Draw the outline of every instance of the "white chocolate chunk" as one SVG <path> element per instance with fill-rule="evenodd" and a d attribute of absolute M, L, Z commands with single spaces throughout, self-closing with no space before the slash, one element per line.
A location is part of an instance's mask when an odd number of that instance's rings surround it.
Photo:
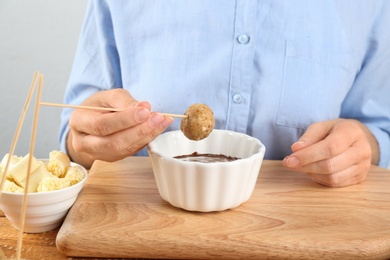
<path fill-rule="evenodd" d="M 18 162 L 23 158 L 15 155 L 13 155 L 10 160 L 9 168 L 11 168 Z M 4 169 L 6 166 L 7 161 L 9 157 L 9 156 L 8 152 L 3 158 L 0 164 L 0 166 Z"/>
<path fill-rule="evenodd" d="M 8 192 L 23 193 L 24 191 L 24 189 L 13 182 L 8 180 L 5 180 L 4 187 L 3 185 L 3 190 L 4 192 Z"/>
<path fill-rule="evenodd" d="M 49 153 L 49 162 L 46 167 L 47 167 L 48 172 L 49 171 L 54 175 L 59 177 L 63 177 L 63 176 L 66 172 L 67 168 L 70 167 L 71 163 L 69 157 L 64 153 L 60 151 L 55 150 Z"/>
<path fill-rule="evenodd" d="M 10 158 L 10 161 L 7 174 L 6 177 L 7 179 L 12 180 L 12 176 L 11 178 L 10 173 L 9 169 L 13 168 L 14 165 L 22 159 L 23 158 L 18 156 L 14 155 Z M 7 153 L 3 158 L 0 164 L 0 166 L 2 173 L 4 173 L 8 159 L 9 159 L 9 154 Z"/>
<path fill-rule="evenodd" d="M 54 150 L 50 154 L 49 161 L 45 166 L 45 162 L 39 161 L 34 157 L 31 158 L 30 177 L 27 192 L 47 192 L 66 188 L 80 182 L 85 176 L 85 172 L 78 166 L 72 166 L 69 157 L 63 152 Z M 11 159 L 7 178 L 3 186 L 4 191 L 20 193 L 24 192 L 26 184 L 27 171 L 30 155 L 28 154 L 24 157 L 13 156 Z M 0 163 L 0 179 L 3 171 L 3 164 L 5 166 L 9 157 L 8 153 Z"/>
<path fill-rule="evenodd" d="M 4 170 L 1 166 L 0 164 L 0 184 L 3 178 L 4 172 Z"/>
<path fill-rule="evenodd" d="M 17 184 L 23 187 L 24 187 L 24 183 L 26 178 L 29 159 L 30 158 L 30 154 L 28 154 L 25 156 L 9 170 L 10 174 Z M 37 170 L 40 166 L 39 161 L 32 157 L 31 163 L 30 170 L 31 173 Z"/>
<path fill-rule="evenodd" d="M 29 183 L 27 189 L 28 192 L 36 192 L 38 186 L 40 182 L 44 177 L 48 177 L 53 176 L 47 170 L 43 163 L 38 161 L 34 156 L 31 160 L 30 174 Z M 24 157 L 10 169 L 10 174 L 13 179 L 17 184 L 23 188 L 26 188 L 26 180 L 28 168 L 28 164 L 30 155 L 28 154 Z"/>

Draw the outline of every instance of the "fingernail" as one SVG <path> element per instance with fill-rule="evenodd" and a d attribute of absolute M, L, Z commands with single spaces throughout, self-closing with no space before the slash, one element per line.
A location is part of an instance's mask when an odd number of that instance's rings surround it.
<path fill-rule="evenodd" d="M 299 140 L 294 143 L 295 144 L 302 144 L 306 143 L 302 140 Z"/>
<path fill-rule="evenodd" d="M 295 167 L 299 165 L 299 160 L 295 157 L 286 157 L 284 160 L 284 161 L 288 167 Z"/>
<path fill-rule="evenodd" d="M 135 119 L 140 122 L 144 121 L 148 118 L 150 114 L 149 110 L 148 110 L 144 108 L 140 108 L 142 109 L 138 109 L 135 114 Z"/>
<path fill-rule="evenodd" d="M 302 146 L 306 143 L 304 141 L 300 140 L 298 141 L 294 143 L 293 143 L 291 147 L 295 146 L 299 145 L 297 146 Z"/>
<path fill-rule="evenodd" d="M 153 114 L 150 119 L 149 121 L 152 127 L 157 127 L 164 119 L 163 115 L 156 113 L 157 114 Z"/>
<path fill-rule="evenodd" d="M 142 107 L 147 108 L 148 106 L 148 102 L 142 101 L 137 103 L 133 106 L 136 107 Z"/>
<path fill-rule="evenodd" d="M 161 124 L 162 127 L 165 128 L 166 128 L 171 125 L 174 120 L 172 119 L 174 118 L 169 117 L 168 118 L 164 118 L 164 119 Z"/>

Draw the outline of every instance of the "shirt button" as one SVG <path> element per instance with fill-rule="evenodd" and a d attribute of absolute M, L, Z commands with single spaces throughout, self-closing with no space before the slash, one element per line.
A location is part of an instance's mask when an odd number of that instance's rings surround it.
<path fill-rule="evenodd" d="M 246 34 L 242 34 L 238 36 L 237 39 L 240 44 L 248 44 L 250 40 L 250 37 Z"/>
<path fill-rule="evenodd" d="M 241 95 L 239 94 L 235 94 L 233 97 L 233 101 L 236 103 L 241 103 L 242 99 Z"/>

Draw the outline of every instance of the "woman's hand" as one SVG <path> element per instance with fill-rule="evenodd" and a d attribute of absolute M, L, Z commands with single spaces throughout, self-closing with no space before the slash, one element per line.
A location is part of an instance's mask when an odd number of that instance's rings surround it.
<path fill-rule="evenodd" d="M 173 121 L 173 117 L 165 117 L 161 114 L 155 112 L 151 112 L 151 105 L 147 102 L 139 102 L 132 97 L 127 90 L 120 89 L 115 89 L 96 93 L 84 101 L 81 105 L 116 108 L 122 108 L 125 110 L 118 112 L 110 112 L 94 110 L 80 109 L 76 109 L 72 112 L 69 123 L 70 127 L 70 131 L 67 137 L 67 150 L 72 160 L 88 168 L 92 165 L 93 161 L 97 159 L 107 161 L 115 161 L 133 155 L 164 131 Z"/>
<path fill-rule="evenodd" d="M 350 119 L 336 119 L 312 124 L 297 142 L 292 145 L 292 154 L 287 157 L 283 160 L 283 165 L 294 170 L 307 173 L 313 180 L 321 184 L 332 187 L 339 187 L 357 184 L 365 179 L 369 170 L 371 164 L 378 164 L 379 158 L 379 150 L 377 142 L 375 138 L 366 126 L 358 121 Z"/>

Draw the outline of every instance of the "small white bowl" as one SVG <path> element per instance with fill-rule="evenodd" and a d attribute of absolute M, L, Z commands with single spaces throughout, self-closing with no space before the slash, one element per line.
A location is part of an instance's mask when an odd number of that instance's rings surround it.
<path fill-rule="evenodd" d="M 60 226 L 62 223 L 68 211 L 75 201 L 85 182 L 87 177 L 87 172 L 85 168 L 75 163 L 71 163 L 71 165 L 80 167 L 83 171 L 85 176 L 81 181 L 74 185 L 63 189 L 46 192 L 28 193 L 26 212 L 24 230 L 27 233 L 40 233 L 52 230 Z M 18 230 L 20 229 L 20 215 L 24 197 L 24 193 L 2 192 L 0 196 L 0 208 L 4 213 L 4 214 L 14 227 Z M 50 160 L 39 160 L 46 163 Z"/>
<path fill-rule="evenodd" d="M 172 205 L 186 210 L 203 212 L 220 211 L 237 207 L 249 199 L 254 189 L 263 159 L 266 147 L 257 139 L 244 134 L 226 130 L 213 130 L 207 138 L 199 141 L 194 141 L 187 139 L 181 131 L 171 131 L 160 135 L 148 145 L 148 152 L 150 157 L 157 186 L 161 197 Z M 236 161 L 207 163 L 188 161 L 172 158 L 176 156 L 192 154 L 194 151 L 203 154 L 219 154 L 241 158 Z"/>

